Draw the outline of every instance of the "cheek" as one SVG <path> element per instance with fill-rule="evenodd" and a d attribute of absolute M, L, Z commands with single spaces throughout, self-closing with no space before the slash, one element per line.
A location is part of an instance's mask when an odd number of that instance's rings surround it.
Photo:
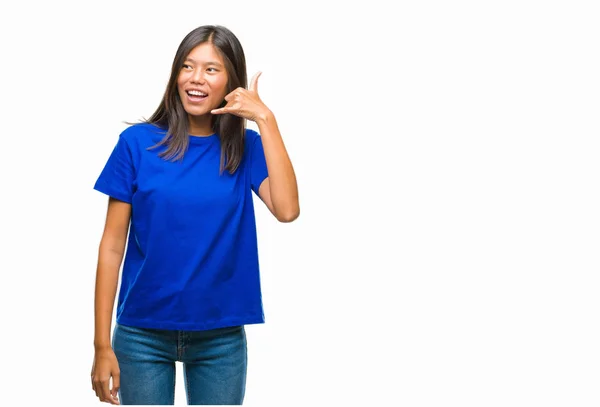
<path fill-rule="evenodd" d="M 216 80 L 213 85 L 218 94 L 223 97 L 226 96 L 227 92 L 227 78 L 221 78 L 217 80 Z"/>
<path fill-rule="evenodd" d="M 177 87 L 179 92 L 181 92 L 184 86 L 187 81 L 187 79 L 184 74 L 180 74 L 177 79 Z"/>
<path fill-rule="evenodd" d="M 177 93 L 181 95 L 183 91 L 182 89 L 182 85 L 179 83 L 177 83 Z"/>

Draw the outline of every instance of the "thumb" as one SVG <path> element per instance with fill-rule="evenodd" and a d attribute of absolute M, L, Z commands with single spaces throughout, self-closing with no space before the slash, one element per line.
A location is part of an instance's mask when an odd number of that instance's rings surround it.
<path fill-rule="evenodd" d="M 248 90 L 253 91 L 258 93 L 258 87 L 257 82 L 258 84 L 258 79 L 262 73 L 260 70 L 259 72 L 255 73 L 252 78 L 250 82 L 250 86 Z"/>
<path fill-rule="evenodd" d="M 120 389 L 120 374 L 118 373 L 113 375 L 112 385 L 111 394 L 113 397 L 117 397 L 119 389 Z"/>

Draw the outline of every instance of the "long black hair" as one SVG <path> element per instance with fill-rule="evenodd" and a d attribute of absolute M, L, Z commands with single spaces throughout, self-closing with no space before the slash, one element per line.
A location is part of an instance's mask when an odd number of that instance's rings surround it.
<path fill-rule="evenodd" d="M 158 155 L 175 161 L 183 158 L 189 144 L 188 135 L 188 117 L 179 95 L 177 83 L 179 74 L 189 53 L 197 46 L 208 41 L 214 46 L 223 58 L 228 77 L 227 94 L 239 87 L 247 88 L 247 76 L 245 56 L 241 45 L 237 37 L 227 28 L 217 25 L 207 25 L 199 27 L 188 33 L 179 46 L 173 61 L 170 78 L 160 105 L 150 118 L 144 121 L 168 129 L 165 137 L 158 143 L 150 148 L 155 148 L 165 144 L 167 148 Z M 220 171 L 227 170 L 232 174 L 236 171 L 239 166 L 243 156 L 244 144 L 245 119 L 231 114 L 212 115 L 212 131 L 219 136 L 221 143 L 221 160 Z"/>

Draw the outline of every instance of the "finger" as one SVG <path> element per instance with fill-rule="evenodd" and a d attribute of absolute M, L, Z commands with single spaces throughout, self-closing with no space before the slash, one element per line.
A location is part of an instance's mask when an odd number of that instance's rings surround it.
<path fill-rule="evenodd" d="M 262 73 L 262 72 L 258 71 L 260 72 L 255 73 L 251 80 L 249 90 L 257 93 L 258 92 L 257 85 L 258 79 Z"/>
<path fill-rule="evenodd" d="M 227 107 L 222 107 L 224 108 L 220 108 L 211 110 L 211 114 L 215 114 L 216 115 L 230 113 L 230 109 Z"/>
<path fill-rule="evenodd" d="M 110 404 L 116 405 L 120 405 L 120 402 L 117 395 L 111 395 L 110 402 Z"/>
<path fill-rule="evenodd" d="M 242 93 L 246 91 L 247 90 L 241 87 L 238 87 L 232 91 L 227 95 L 226 95 L 224 99 L 228 102 L 233 99 L 238 98 L 240 97 Z"/>
<path fill-rule="evenodd" d="M 94 389 L 96 396 L 99 400 L 99 401 L 103 402 L 104 400 L 102 396 L 101 385 L 100 383 L 96 383 Z"/>
<path fill-rule="evenodd" d="M 120 405 L 120 400 L 119 402 L 118 396 L 114 395 L 115 396 L 111 395 L 110 404 L 119 405 Z"/>
<path fill-rule="evenodd" d="M 109 380 L 107 380 L 101 382 L 101 391 L 102 399 L 100 400 L 108 402 L 112 404 L 112 399 L 109 387 Z"/>
<path fill-rule="evenodd" d="M 113 379 L 111 393 L 114 399 L 118 397 L 118 393 L 120 386 L 120 373 L 117 373 L 113 375 Z"/>
<path fill-rule="evenodd" d="M 97 397 L 100 397 L 99 386 L 99 381 L 97 378 L 93 377 L 92 378 L 92 388 L 96 394 Z"/>

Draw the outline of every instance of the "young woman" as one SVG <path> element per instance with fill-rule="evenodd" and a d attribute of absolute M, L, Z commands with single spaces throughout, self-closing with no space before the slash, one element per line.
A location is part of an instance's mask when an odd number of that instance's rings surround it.
<path fill-rule="evenodd" d="M 147 121 L 129 126 L 123 132 L 93 188 L 109 196 L 105 227 L 99 249 L 95 296 L 95 355 L 92 371 L 92 386 L 99 400 L 113 404 L 174 404 L 175 361 L 183 362 L 188 404 L 242 404 L 245 392 L 247 353 L 244 325 L 264 322 L 261 293 L 256 231 L 252 192 L 256 193 L 275 217 L 282 222 L 291 222 L 300 215 L 296 178 L 273 113 L 259 98 L 257 84 L 260 73 L 254 75 L 248 88 L 245 58 L 241 44 L 231 31 L 221 26 L 201 26 L 188 34 L 180 44 L 173 62 L 171 76 L 159 107 Z M 109 337 L 121 263 L 123 265 L 112 341 Z M 259 133 L 245 127 L 246 120 L 255 121 Z"/>

